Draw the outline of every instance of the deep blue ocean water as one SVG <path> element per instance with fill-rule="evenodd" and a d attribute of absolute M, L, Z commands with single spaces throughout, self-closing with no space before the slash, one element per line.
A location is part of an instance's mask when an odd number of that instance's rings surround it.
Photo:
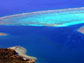
<path fill-rule="evenodd" d="M 38 58 L 37 63 L 84 63 L 84 34 L 82 34 L 76 30 L 78 29 L 82 26 L 84 25 L 84 24 L 78 24 L 80 25 L 76 25 L 65 27 L 45 27 L 23 26 L 0 26 L 0 32 L 3 32 L 8 34 L 8 36 L 0 36 L 0 48 L 5 48 L 13 46 L 18 46 L 18 45 L 22 46 L 26 48 L 29 55 L 34 56 Z M 23 13 L 28 12 L 37 11 L 48 10 L 61 9 L 68 8 L 83 7 L 84 5 L 84 1 L 82 0 L 0 0 L 0 15 L 1 17 L 4 16 L 15 14 Z"/>

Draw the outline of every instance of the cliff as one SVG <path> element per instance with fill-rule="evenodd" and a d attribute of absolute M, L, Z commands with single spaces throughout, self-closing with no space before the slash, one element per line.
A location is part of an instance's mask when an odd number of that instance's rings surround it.
<path fill-rule="evenodd" d="M 0 63 L 35 63 L 35 60 L 31 59 L 28 58 L 24 60 L 22 56 L 18 55 L 18 54 L 15 50 L 8 48 L 0 48 Z"/>

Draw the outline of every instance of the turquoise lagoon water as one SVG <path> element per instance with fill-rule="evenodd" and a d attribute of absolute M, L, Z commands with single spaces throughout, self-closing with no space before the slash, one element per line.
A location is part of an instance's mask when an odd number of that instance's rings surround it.
<path fill-rule="evenodd" d="M 63 27 L 72 25 L 84 23 L 84 7 L 79 7 L 81 8 L 72 8 L 64 9 L 54 10 L 40 11 L 35 12 L 25 13 L 13 15 L 2 17 L 0 19 L 0 25 L 9 25 L 20 26 L 18 25 L 23 26 L 48 26 L 59 27 Z"/>

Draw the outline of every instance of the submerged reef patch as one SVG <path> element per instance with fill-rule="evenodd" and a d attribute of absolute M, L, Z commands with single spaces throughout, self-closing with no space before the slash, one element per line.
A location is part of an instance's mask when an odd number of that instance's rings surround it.
<path fill-rule="evenodd" d="M 77 30 L 79 31 L 79 32 L 83 34 L 84 34 L 84 26 L 83 26 Z"/>
<path fill-rule="evenodd" d="M 64 27 L 72 25 L 84 23 L 84 7 L 79 7 L 81 8 L 72 8 L 64 9 L 54 10 L 40 11 L 35 12 L 25 13 L 13 15 L 8 16 L 0 17 L 0 25 L 15 26 L 47 26 L 60 27 Z"/>
<path fill-rule="evenodd" d="M 0 32 L 0 36 L 8 36 L 8 34 L 6 33 Z"/>

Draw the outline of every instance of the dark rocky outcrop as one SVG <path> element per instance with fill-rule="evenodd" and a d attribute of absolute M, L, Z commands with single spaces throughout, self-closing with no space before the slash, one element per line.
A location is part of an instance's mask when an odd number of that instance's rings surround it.
<path fill-rule="evenodd" d="M 0 48 L 0 63 L 35 63 L 35 60 L 28 59 L 24 60 L 23 57 L 19 56 L 17 52 L 16 54 L 16 51 L 12 49 L 4 48 Z"/>

